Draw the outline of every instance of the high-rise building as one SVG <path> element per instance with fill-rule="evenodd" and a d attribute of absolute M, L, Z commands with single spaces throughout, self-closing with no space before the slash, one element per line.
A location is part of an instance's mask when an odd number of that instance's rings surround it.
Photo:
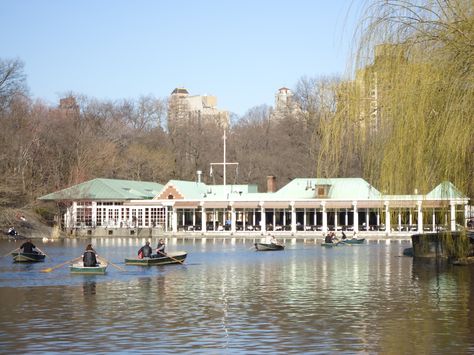
<path fill-rule="evenodd" d="M 283 87 L 279 89 L 275 95 L 275 103 L 274 110 L 271 116 L 272 119 L 279 120 L 283 119 L 288 116 L 296 114 L 299 112 L 299 108 L 294 98 L 293 92 L 289 88 Z"/>
<path fill-rule="evenodd" d="M 201 95 L 195 95 L 191 96 L 186 88 L 175 88 L 171 93 L 168 102 L 168 126 L 178 126 L 186 124 L 189 119 L 200 119 L 206 122 L 214 123 L 222 127 L 227 127 L 229 120 L 229 112 L 217 108 L 217 96 Z"/>

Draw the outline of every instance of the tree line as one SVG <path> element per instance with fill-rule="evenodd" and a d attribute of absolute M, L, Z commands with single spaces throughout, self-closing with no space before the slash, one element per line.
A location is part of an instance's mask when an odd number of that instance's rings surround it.
<path fill-rule="evenodd" d="M 391 1 L 373 0 L 365 6 L 358 36 L 358 49 L 353 61 L 355 67 L 351 80 L 342 80 L 338 77 L 301 77 L 293 89 L 297 109 L 276 116 L 273 108 L 263 105 L 251 108 L 241 117 L 233 116 L 227 131 L 227 160 L 239 162 L 238 171 L 228 168 L 227 183 L 257 183 L 262 191 L 268 174 L 276 176 L 279 188 L 295 177 L 362 177 L 385 193 L 425 193 L 444 180 L 450 180 L 470 196 L 474 196 L 473 141 L 474 79 L 473 75 L 474 11 L 471 0 L 412 1 Z M 73 97 L 75 101 L 65 101 L 52 107 L 29 96 L 23 61 L 4 57 L 0 62 L 0 207 L 18 207 L 33 203 L 38 196 L 97 177 L 151 181 L 166 183 L 170 179 L 195 180 L 197 170 L 203 170 L 206 183 L 222 183 L 222 170 L 209 174 L 209 163 L 222 161 L 223 131 L 217 124 L 190 113 L 185 128 L 169 130 L 166 123 L 167 99 L 149 96 L 111 101 L 70 93 L 64 98 Z M 385 48 L 385 56 L 376 55 L 379 48 Z"/>

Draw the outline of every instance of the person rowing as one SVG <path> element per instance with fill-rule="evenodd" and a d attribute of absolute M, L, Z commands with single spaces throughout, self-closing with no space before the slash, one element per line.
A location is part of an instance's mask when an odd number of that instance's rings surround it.
<path fill-rule="evenodd" d="M 163 239 L 160 239 L 159 241 L 156 249 L 157 257 L 161 257 L 166 256 L 165 249 L 165 243 Z"/>
<path fill-rule="evenodd" d="M 145 245 L 140 248 L 138 252 L 138 255 L 140 259 L 144 258 L 148 258 L 151 257 L 152 253 L 152 249 L 150 246 L 150 242 L 148 241 L 146 241 Z"/>
<path fill-rule="evenodd" d="M 96 256 L 97 256 L 95 250 L 93 249 L 91 244 L 88 244 L 82 256 L 83 262 L 83 266 L 86 267 L 93 267 L 98 266 L 98 264 Z"/>
<path fill-rule="evenodd" d="M 30 254 L 38 254 L 40 253 L 36 250 L 36 246 L 32 243 L 31 239 L 28 239 L 27 241 L 20 246 L 20 251 L 21 253 Z"/>

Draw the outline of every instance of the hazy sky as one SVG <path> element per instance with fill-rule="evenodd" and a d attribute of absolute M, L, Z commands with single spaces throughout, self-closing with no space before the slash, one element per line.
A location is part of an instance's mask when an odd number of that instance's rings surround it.
<path fill-rule="evenodd" d="M 102 99 L 136 98 L 150 94 L 164 99 L 176 87 L 186 87 L 191 94 L 206 94 L 218 96 L 218 107 L 241 115 L 254 106 L 262 104 L 273 105 L 275 93 L 282 85 L 293 89 L 300 77 L 345 74 L 356 18 L 353 9 L 357 1 L 345 0 L 219 0 L 181 1 L 141 0 L 28 0 L 0 0 L 0 58 L 19 58 L 24 62 L 29 88 L 34 98 L 41 98 L 54 105 L 61 95 L 69 91 Z"/>

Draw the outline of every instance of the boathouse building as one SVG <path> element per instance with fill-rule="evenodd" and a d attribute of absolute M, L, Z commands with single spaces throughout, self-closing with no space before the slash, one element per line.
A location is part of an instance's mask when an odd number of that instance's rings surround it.
<path fill-rule="evenodd" d="M 112 236 L 141 235 L 154 236 L 163 233 L 219 233 L 233 235 L 253 233 L 323 234 L 330 230 L 392 235 L 447 229 L 455 231 L 459 226 L 465 226 L 465 213 L 469 199 L 450 182 L 443 182 L 426 195 L 384 195 L 362 178 L 296 178 L 277 191 L 274 177 L 267 177 L 267 192 L 258 192 L 257 185 L 208 185 L 199 181 L 172 180 L 164 185 L 158 183 L 98 178 L 40 197 L 44 201 L 56 201 L 62 208 L 61 224 L 63 229 L 74 235 Z"/>

